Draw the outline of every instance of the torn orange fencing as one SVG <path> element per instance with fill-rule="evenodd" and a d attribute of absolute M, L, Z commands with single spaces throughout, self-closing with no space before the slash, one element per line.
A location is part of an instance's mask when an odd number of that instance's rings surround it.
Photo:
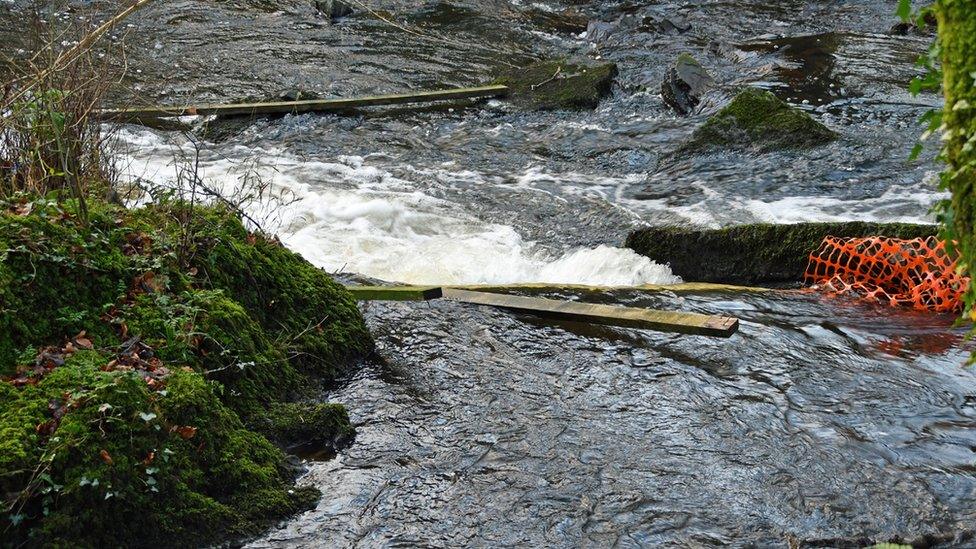
<path fill-rule="evenodd" d="M 899 306 L 910 306 L 916 309 L 937 312 L 960 312 L 963 307 L 963 297 L 969 285 L 970 278 L 959 274 L 956 269 L 957 257 L 948 253 L 943 242 L 933 237 L 907 240 L 882 237 L 848 238 L 826 237 L 818 250 L 810 255 L 804 281 L 833 294 L 855 295 L 867 299 Z"/>

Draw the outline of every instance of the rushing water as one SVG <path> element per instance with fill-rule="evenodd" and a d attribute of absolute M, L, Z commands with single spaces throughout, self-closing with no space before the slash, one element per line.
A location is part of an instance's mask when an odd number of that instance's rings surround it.
<path fill-rule="evenodd" d="M 295 89 L 339 97 L 479 83 L 496 67 L 550 55 L 614 59 L 621 70 L 613 95 L 593 112 L 524 113 L 498 101 L 463 107 L 374 111 L 351 116 L 288 116 L 223 127 L 221 137 L 203 141 L 201 164 L 205 178 L 231 188 L 245 172 L 255 174 L 302 199 L 279 210 L 271 221 L 285 243 L 325 269 L 392 281 L 424 283 L 547 281 L 621 285 L 676 281 L 669 270 L 619 247 L 628 231 L 644 223 L 719 226 L 741 223 L 855 219 L 923 221 L 937 199 L 930 151 L 919 164 L 904 161 L 918 133 L 916 119 L 938 99 L 903 91 L 930 37 L 888 35 L 895 2 L 718 0 L 639 2 L 487 0 L 366 2 L 418 34 L 409 34 L 362 12 L 334 23 L 316 14 L 310 1 L 170 1 L 152 4 L 112 38 L 128 43 L 128 102 L 177 102 L 278 96 Z M 743 321 L 740 333 L 727 341 L 549 322 L 459 303 L 371 303 L 363 306 L 380 351 L 329 398 L 347 404 L 359 432 L 355 443 L 330 461 L 312 461 L 304 479 L 326 493 L 317 507 L 252 542 L 255 546 L 660 545 L 848 546 L 899 538 L 934 545 L 970 544 L 976 499 L 976 378 L 963 364 L 969 352 L 951 318 L 855 304 L 805 293 L 673 295 L 610 292 L 556 297 L 736 315 Z M 812 151 L 754 155 L 727 152 L 678 158 L 670 154 L 742 84 L 764 87 L 811 113 L 842 136 L 836 143 Z M 677 118 L 657 94 L 665 70 L 682 50 L 694 53 L 720 84 L 691 118 Z M 126 127 L 130 175 L 160 181 L 173 177 L 173 151 L 190 149 L 180 135 Z M 601 24 L 589 35 L 552 28 L 538 15 L 570 8 Z M 16 45 L 25 2 L 0 2 L 0 41 Z"/>

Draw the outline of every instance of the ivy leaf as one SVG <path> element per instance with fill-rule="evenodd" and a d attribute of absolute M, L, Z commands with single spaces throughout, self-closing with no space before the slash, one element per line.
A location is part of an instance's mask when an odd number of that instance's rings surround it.
<path fill-rule="evenodd" d="M 918 77 L 914 77 L 909 84 L 908 89 L 911 95 L 915 96 L 919 95 L 922 90 L 922 80 Z"/>
<path fill-rule="evenodd" d="M 924 147 L 923 147 L 922 143 L 916 143 L 914 147 L 913 147 L 909 156 L 909 161 L 916 161 L 922 152 Z"/>
<path fill-rule="evenodd" d="M 912 11 L 911 6 L 911 0 L 900 0 L 896 11 L 896 15 L 904 22 L 909 22 L 910 20 Z"/>

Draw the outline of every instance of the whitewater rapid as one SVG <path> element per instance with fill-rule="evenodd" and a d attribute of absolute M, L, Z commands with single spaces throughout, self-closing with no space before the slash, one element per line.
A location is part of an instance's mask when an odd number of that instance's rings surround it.
<path fill-rule="evenodd" d="M 320 267 L 334 273 L 349 272 L 393 282 L 428 284 L 529 283 L 533 282 L 619 286 L 680 283 L 668 268 L 624 248 L 605 246 L 572 249 L 556 254 L 536 242 L 524 240 L 512 226 L 485 222 L 465 212 L 463 206 L 424 194 L 409 180 L 399 178 L 357 156 L 340 156 L 331 161 L 302 159 L 282 150 L 235 146 L 218 154 L 203 152 L 199 164 L 200 177 L 211 186 L 232 192 L 246 176 L 271 183 L 272 191 L 286 197 L 271 211 L 268 202 L 249 205 L 249 212 L 265 229 L 277 234 L 283 243 Z M 168 142 L 149 130 L 128 129 L 118 133 L 126 156 L 122 177 L 166 186 L 176 179 L 178 164 L 173 159 L 190 151 L 186 143 Z M 440 179 L 451 179 L 452 173 L 439 173 Z M 471 176 L 464 172 L 457 172 L 457 179 Z"/>

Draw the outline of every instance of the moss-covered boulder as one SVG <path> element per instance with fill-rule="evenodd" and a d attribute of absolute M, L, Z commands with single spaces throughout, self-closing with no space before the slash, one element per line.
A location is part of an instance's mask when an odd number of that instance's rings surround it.
<path fill-rule="evenodd" d="M 251 424 L 254 429 L 264 434 L 281 447 L 290 448 L 297 446 L 315 446 L 335 449 L 344 445 L 354 436 L 355 432 L 350 425 L 347 411 L 343 405 L 325 403 L 277 403 L 270 406 L 266 412 L 253 420 Z"/>
<path fill-rule="evenodd" d="M 372 342 L 352 296 L 323 272 L 268 237 L 247 231 L 237 216 L 227 210 L 170 203 L 132 210 L 91 199 L 88 218 L 82 221 L 73 202 L 35 198 L 0 204 L 0 301 L 0 520 L 4 542 L 16 546 L 199 546 L 256 533 L 271 521 L 311 505 L 318 495 L 314 490 L 293 488 L 293 472 L 278 446 L 302 435 L 335 445 L 350 439 L 352 428 L 342 405 L 287 403 L 314 396 L 341 374 L 352 359 L 370 351 Z"/>
<path fill-rule="evenodd" d="M 0 382 L 0 493 L 4 494 L 4 541 L 14 545 L 103 547 L 197 546 L 256 533 L 272 520 L 309 507 L 319 496 L 313 489 L 291 489 L 292 473 L 286 468 L 283 453 L 263 437 L 244 428 L 238 416 L 220 402 L 213 385 L 198 373 L 178 370 L 151 386 L 139 371 L 105 370 L 111 358 L 93 350 L 79 350 L 67 356 L 66 362 L 23 388 Z"/>
<path fill-rule="evenodd" d="M 834 223 L 764 224 L 743 225 L 722 229 L 700 229 L 692 227 L 648 227 L 634 231 L 627 237 L 626 246 L 661 264 L 669 264 L 673 272 L 687 281 L 744 284 L 769 283 L 796 283 L 802 280 L 810 254 L 816 250 L 825 236 L 846 237 L 883 236 L 898 238 L 923 238 L 937 234 L 938 226 L 895 223 L 838 222 Z"/>
<path fill-rule="evenodd" d="M 510 100 L 519 107 L 536 110 L 575 110 L 596 108 L 602 98 L 610 94 L 613 81 L 617 74 L 617 66 L 613 63 L 596 64 L 586 61 L 556 60 L 558 61 L 543 61 L 519 68 L 509 68 L 501 72 L 493 83 L 507 86 L 511 89 Z"/>
<path fill-rule="evenodd" d="M 755 150 L 761 152 L 784 149 L 808 148 L 825 144 L 835 139 L 837 135 L 803 111 L 789 105 L 770 92 L 748 87 L 739 93 L 732 102 L 707 120 L 704 125 L 697 129 L 685 149 L 695 150 L 713 148 L 725 148 Z"/>

